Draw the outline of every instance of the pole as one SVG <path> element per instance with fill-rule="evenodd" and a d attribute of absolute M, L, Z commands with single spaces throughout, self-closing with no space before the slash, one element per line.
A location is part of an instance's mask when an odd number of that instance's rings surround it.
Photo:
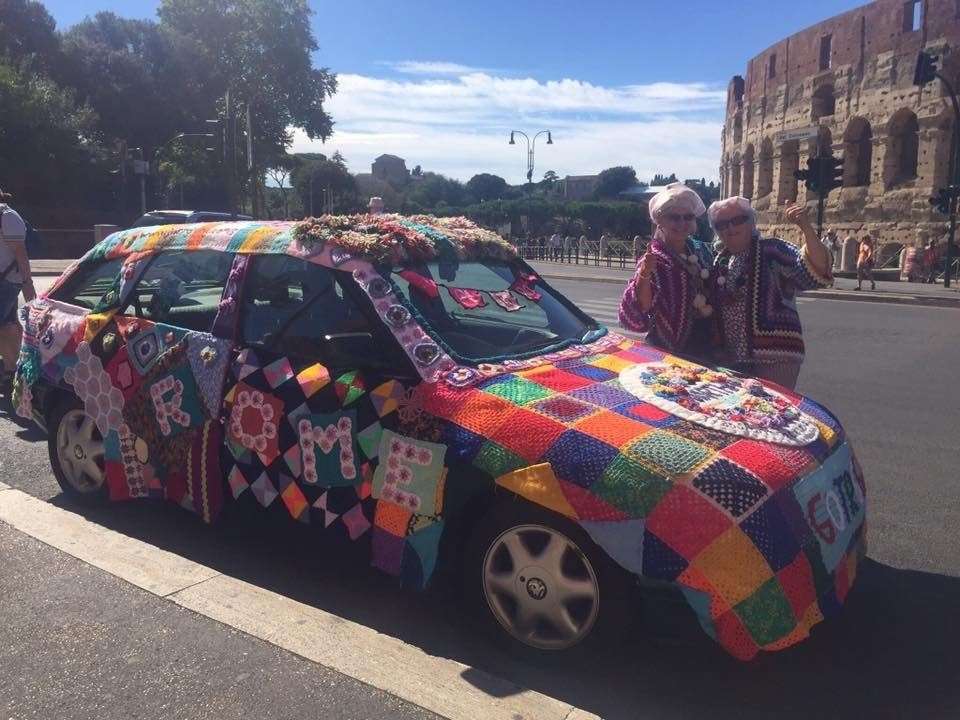
<path fill-rule="evenodd" d="M 139 173 L 140 181 L 141 216 L 146 213 L 146 188 L 145 190 L 146 183 L 145 179 L 146 175 L 144 172 Z M 139 150 L 141 165 L 141 170 L 143 170 L 142 164 L 144 160 L 144 153 L 142 148 L 138 148 Z"/>
<path fill-rule="evenodd" d="M 309 182 L 309 211 L 310 217 L 314 217 L 314 205 L 313 201 L 314 185 L 314 174 L 312 170 L 311 172 Z"/>
<path fill-rule="evenodd" d="M 948 91 L 954 112 L 953 134 L 951 142 L 948 189 L 949 195 L 949 228 L 947 245 L 945 254 L 944 287 L 948 289 L 951 285 L 952 249 L 956 232 L 957 194 L 960 190 L 960 136 L 960 107 L 955 90 L 950 82 L 942 75 L 937 72 L 937 76 L 946 87 Z"/>

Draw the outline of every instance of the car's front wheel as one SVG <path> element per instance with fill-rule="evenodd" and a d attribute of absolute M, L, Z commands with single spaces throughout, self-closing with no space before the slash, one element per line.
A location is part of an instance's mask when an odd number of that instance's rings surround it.
<path fill-rule="evenodd" d="M 64 493 L 73 499 L 88 502 L 102 501 L 106 496 L 106 480 L 103 438 L 93 418 L 88 415 L 77 398 L 72 396 L 65 399 L 53 410 L 48 427 L 48 451 L 54 474 Z"/>
<path fill-rule="evenodd" d="M 468 548 L 465 569 L 465 588 L 478 614 L 514 648 L 526 654 L 544 655 L 572 649 L 596 638 L 609 635 L 608 630 L 622 621 L 628 592 L 625 578 L 578 527 L 563 518 L 521 500 L 497 504 L 476 528 Z"/>

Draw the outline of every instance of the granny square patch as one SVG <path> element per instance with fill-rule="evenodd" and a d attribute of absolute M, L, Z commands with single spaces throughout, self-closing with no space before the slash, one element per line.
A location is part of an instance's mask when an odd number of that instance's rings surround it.
<path fill-rule="evenodd" d="M 797 473 L 810 462 L 810 455 L 804 451 L 780 452 L 776 446 L 754 440 L 742 439 L 723 449 L 720 454 L 750 471 L 772 490 L 775 491 L 797 477 Z"/>
<path fill-rule="evenodd" d="M 687 560 L 673 550 L 648 529 L 644 533 L 643 558 L 643 575 L 647 578 L 674 581 L 688 566 Z"/>
<path fill-rule="evenodd" d="M 753 542 L 776 573 L 791 563 L 800 551 L 799 545 L 787 519 L 786 519 L 777 502 L 765 502 L 741 521 L 740 528 Z"/>
<path fill-rule="evenodd" d="M 497 443 L 485 440 L 473 461 L 473 466 L 494 478 L 530 464 L 526 461 Z"/>
<path fill-rule="evenodd" d="M 232 494 L 235 500 L 249 487 L 249 484 L 241 471 L 237 465 L 234 465 L 228 476 L 228 483 L 231 489 Z"/>
<path fill-rule="evenodd" d="M 444 423 L 441 433 L 440 442 L 447 446 L 451 462 L 456 461 L 467 463 L 471 463 L 478 452 L 484 441 L 484 437 L 454 423 Z"/>
<path fill-rule="evenodd" d="M 647 517 L 646 529 L 654 533 L 674 550 L 688 560 L 692 560 L 699 552 L 734 524 L 729 517 L 694 490 L 683 485 L 675 485 L 671 491 L 662 497 Z"/>
<path fill-rule="evenodd" d="M 569 392 L 569 396 L 579 400 L 597 405 L 604 408 L 612 408 L 635 399 L 632 395 L 616 385 L 605 383 L 597 383 L 592 385 Z"/>
<path fill-rule="evenodd" d="M 767 488 L 749 472 L 721 457 L 700 470 L 692 482 L 694 486 L 727 510 L 735 517 L 741 516 L 764 498 L 767 494 Z"/>
<path fill-rule="evenodd" d="M 258 501 L 263 507 L 267 507 L 279 496 L 273 484 L 265 472 L 261 472 L 260 476 L 249 487 Z"/>
<path fill-rule="evenodd" d="M 358 371 L 351 371 L 338 377 L 335 383 L 336 392 L 342 406 L 348 405 L 354 402 L 364 395 L 366 391 L 362 378 Z"/>
<path fill-rule="evenodd" d="M 323 388 L 330 383 L 331 379 L 327 368 L 318 363 L 307 367 L 300 371 L 296 376 L 299 385 L 304 396 L 309 399 Z"/>
<path fill-rule="evenodd" d="M 309 503 L 297 484 L 292 478 L 281 473 L 279 477 L 278 486 L 280 490 L 280 496 L 289 513 L 294 519 L 305 523 L 309 523 Z"/>
<path fill-rule="evenodd" d="M 349 510 L 342 515 L 342 521 L 346 527 L 351 540 L 356 540 L 369 530 L 371 526 L 370 522 L 363 511 L 363 504 L 357 503 Z"/>
<path fill-rule="evenodd" d="M 128 353 L 133 366 L 141 375 L 146 373 L 159 355 L 163 346 L 155 326 L 141 332 L 128 340 L 127 345 Z"/>
<path fill-rule="evenodd" d="M 269 385 L 275 389 L 287 381 L 294 377 L 294 371 L 289 361 L 286 357 L 282 357 L 263 367 L 263 374 Z"/>
<path fill-rule="evenodd" d="M 564 425 L 552 419 L 523 408 L 517 408 L 495 434 L 490 439 L 531 462 L 538 460 L 553 443 L 566 429 Z"/>
<path fill-rule="evenodd" d="M 232 406 L 229 418 L 228 435 L 230 439 L 248 451 L 256 452 L 264 466 L 269 466 L 279 454 L 277 422 L 282 415 L 283 403 L 274 396 L 256 389 L 241 381 L 234 389 Z"/>
<path fill-rule="evenodd" d="M 816 602 L 816 598 L 813 580 L 809 562 L 803 553 L 798 553 L 796 557 L 786 566 L 777 572 L 777 577 L 783 591 L 791 605 L 795 616 L 798 620 L 803 618 L 805 612 L 810 605 Z"/>
<path fill-rule="evenodd" d="M 711 456 L 710 450 L 677 435 L 661 430 L 654 430 L 627 447 L 624 452 L 633 459 L 671 475 L 686 473 Z"/>
<path fill-rule="evenodd" d="M 237 378 L 242 380 L 254 372 L 260 369 L 261 365 L 260 361 L 255 352 L 249 348 L 244 348 L 238 355 L 234 364 L 234 372 Z"/>
<path fill-rule="evenodd" d="M 370 393 L 370 399 L 379 417 L 383 417 L 397 410 L 404 397 L 405 389 L 401 383 L 395 380 L 390 380 L 374 388 Z"/>
<path fill-rule="evenodd" d="M 616 449 L 605 443 L 575 430 L 566 430 L 544 455 L 544 459 L 551 464 L 557 477 L 585 488 L 589 488 L 602 477 L 605 470 L 619 453 Z"/>
<path fill-rule="evenodd" d="M 758 590 L 734 607 L 734 610 L 758 645 L 763 646 L 773 642 L 789 633 L 795 625 L 795 620 L 791 606 L 784 594 L 777 579 L 770 577 Z"/>
<path fill-rule="evenodd" d="M 364 455 L 368 460 L 372 460 L 378 457 L 383 428 L 379 422 L 375 422 L 362 430 L 358 435 L 358 441 L 360 448 Z"/>
<path fill-rule="evenodd" d="M 558 395 L 534 402 L 530 407 L 535 410 L 568 425 L 597 411 L 596 407 L 565 396 Z"/>
<path fill-rule="evenodd" d="M 494 383 L 487 385 L 483 388 L 485 392 L 496 395 L 507 400 L 516 405 L 526 405 L 550 396 L 553 394 L 550 390 L 538 384 L 517 376 L 509 375 Z"/>
<path fill-rule="evenodd" d="M 601 382 L 615 378 L 618 374 L 607 369 L 583 364 L 577 366 L 566 368 L 566 371 L 584 378 L 598 382 Z"/>
<path fill-rule="evenodd" d="M 656 428 L 666 429 L 676 425 L 680 422 L 679 418 L 645 402 L 639 402 L 634 399 L 621 405 L 614 406 L 612 410 L 626 417 Z"/>
<path fill-rule="evenodd" d="M 574 424 L 575 429 L 615 446 L 619 447 L 636 440 L 652 430 L 649 426 L 630 420 L 619 414 L 608 410 L 601 410 Z"/>
<path fill-rule="evenodd" d="M 672 483 L 637 463 L 622 455 L 617 455 L 605 470 L 601 479 L 590 487 L 590 491 L 635 518 L 642 518 L 647 516 L 661 499 L 672 487 Z"/>
<path fill-rule="evenodd" d="M 374 526 L 372 530 L 372 544 L 371 548 L 372 554 L 371 565 L 393 576 L 398 576 L 401 571 L 405 540 L 381 528 Z"/>
<path fill-rule="evenodd" d="M 409 523 L 413 516 L 412 511 L 388 501 L 382 501 L 377 503 L 375 512 L 374 525 L 378 528 L 385 530 L 395 536 L 402 538 L 406 536 Z"/>
<path fill-rule="evenodd" d="M 732 607 L 756 592 L 762 584 L 772 577 L 772 570 L 747 536 L 737 526 L 731 526 L 698 554 L 691 564 L 704 574 L 726 603 Z"/>
<path fill-rule="evenodd" d="M 564 392 L 583 387 L 592 383 L 592 380 L 560 369 L 553 368 L 546 370 L 541 370 L 534 372 L 525 375 L 526 379 L 537 383 L 558 392 Z"/>
<path fill-rule="evenodd" d="M 163 437 L 172 438 L 187 430 L 202 424 L 204 417 L 195 381 L 188 365 L 179 365 L 171 373 L 160 378 L 151 384 L 149 390 L 157 424 Z"/>

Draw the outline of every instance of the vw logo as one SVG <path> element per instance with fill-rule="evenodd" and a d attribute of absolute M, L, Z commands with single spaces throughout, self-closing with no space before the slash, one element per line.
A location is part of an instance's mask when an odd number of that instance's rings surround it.
<path fill-rule="evenodd" d="M 537 578 L 532 578 L 527 581 L 526 586 L 527 591 L 531 598 L 535 600 L 541 600 L 547 595 L 547 587 L 541 579 Z"/>

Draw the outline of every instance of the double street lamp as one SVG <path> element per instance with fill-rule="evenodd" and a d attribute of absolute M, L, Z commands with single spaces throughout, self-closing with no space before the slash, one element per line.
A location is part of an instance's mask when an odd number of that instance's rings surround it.
<path fill-rule="evenodd" d="M 534 135 L 532 141 L 524 132 L 514 130 L 510 132 L 510 139 L 508 144 L 512 145 L 516 145 L 515 135 L 520 135 L 526 140 L 527 150 L 527 178 L 528 184 L 532 184 L 532 180 L 534 167 L 534 157 L 536 140 L 541 135 L 545 134 L 547 138 L 546 144 L 553 144 L 551 131 L 547 130 L 541 130 Z"/>

